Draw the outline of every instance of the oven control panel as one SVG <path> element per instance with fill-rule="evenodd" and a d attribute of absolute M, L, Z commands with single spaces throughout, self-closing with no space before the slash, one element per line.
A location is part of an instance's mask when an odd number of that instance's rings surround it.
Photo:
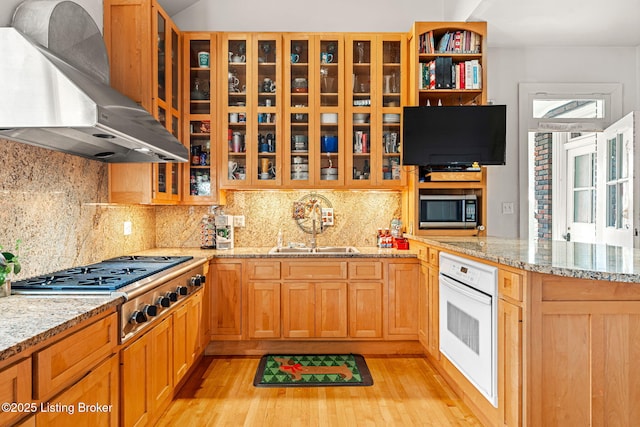
<path fill-rule="evenodd" d="M 173 309 L 181 302 L 200 290 L 205 286 L 206 278 L 203 273 L 203 266 L 199 265 L 181 275 L 156 286 L 152 289 L 125 302 L 120 309 L 120 340 L 124 342 L 143 332 L 147 328 Z"/>

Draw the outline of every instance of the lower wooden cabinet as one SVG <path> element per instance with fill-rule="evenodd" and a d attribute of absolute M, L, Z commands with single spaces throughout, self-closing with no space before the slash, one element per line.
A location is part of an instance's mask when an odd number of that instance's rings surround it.
<path fill-rule="evenodd" d="M 281 296 L 281 286 L 279 282 L 268 282 L 252 281 L 247 284 L 248 324 L 247 326 L 249 339 L 276 339 L 281 337 L 281 322 L 280 318 Z"/>
<path fill-rule="evenodd" d="M 388 307 L 387 334 L 389 338 L 418 340 L 418 306 L 419 298 L 418 294 L 419 276 L 419 265 L 415 262 L 399 263 L 401 262 L 388 263 Z"/>
<path fill-rule="evenodd" d="M 522 426 L 522 343 L 522 307 L 499 298 L 498 303 L 498 393 L 499 422 L 501 426 Z"/>
<path fill-rule="evenodd" d="M 118 356 L 114 355 L 103 362 L 93 369 L 78 382 L 46 403 L 40 405 L 41 411 L 35 415 L 36 425 L 40 426 L 57 427 L 55 426 L 66 427 L 71 425 L 90 426 L 119 426 L 119 381 Z"/>
<path fill-rule="evenodd" d="M 27 357 L 8 366 L 0 370 L 0 402 L 5 403 L 26 403 L 31 401 L 32 393 L 32 362 L 31 357 Z M 22 411 L 3 411 L 0 411 L 0 425 L 9 425 L 26 413 Z"/>
<path fill-rule="evenodd" d="M 242 303 L 243 265 L 242 261 L 219 261 L 211 264 L 211 271 L 212 279 L 210 293 L 209 310 L 210 322 L 209 329 L 212 340 L 237 340 L 242 339 L 243 330 L 242 329 Z"/>
<path fill-rule="evenodd" d="M 287 338 L 347 338 L 347 282 L 341 283 L 283 283 L 282 288 L 282 314 L 283 336 Z"/>
<path fill-rule="evenodd" d="M 173 376 L 172 345 L 173 335 L 172 318 L 168 317 L 121 351 L 122 377 L 122 426 L 139 426 L 150 425 L 156 413 L 165 407 L 172 396 L 173 386 Z"/>
<path fill-rule="evenodd" d="M 349 323 L 348 336 L 351 338 L 360 338 L 379 339 L 383 337 L 383 295 L 384 287 L 382 282 L 359 282 L 355 283 L 349 283 L 348 292 L 349 296 L 348 315 Z"/>

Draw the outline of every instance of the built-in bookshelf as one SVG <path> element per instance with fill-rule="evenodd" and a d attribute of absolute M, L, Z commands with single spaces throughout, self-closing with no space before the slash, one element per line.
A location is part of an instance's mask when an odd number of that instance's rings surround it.
<path fill-rule="evenodd" d="M 481 105 L 487 103 L 486 70 L 486 22 L 415 22 L 409 37 L 409 94 L 408 105 L 414 106 L 463 105 Z M 407 221 L 409 230 L 418 235 L 446 235 L 479 236 L 486 235 L 487 192 L 486 187 L 486 168 L 481 168 L 480 172 L 444 172 L 436 174 L 426 174 L 422 168 L 415 167 L 408 172 L 407 210 L 404 216 Z M 462 195 L 471 194 L 476 196 L 478 203 L 478 227 L 470 229 L 419 229 L 419 204 L 421 195 Z"/>
<path fill-rule="evenodd" d="M 412 30 L 410 48 L 410 94 L 409 101 L 411 105 L 461 105 L 486 103 L 485 76 L 485 50 L 486 22 L 416 22 Z"/>

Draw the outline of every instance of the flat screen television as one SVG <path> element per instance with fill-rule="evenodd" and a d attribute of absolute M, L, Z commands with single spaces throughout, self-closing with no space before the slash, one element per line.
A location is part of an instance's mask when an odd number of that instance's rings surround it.
<path fill-rule="evenodd" d="M 475 161 L 480 165 L 505 165 L 506 135 L 506 105 L 483 105 L 481 106 L 432 106 L 404 107 L 403 122 L 403 164 L 429 167 L 435 170 L 460 169 L 469 168 Z"/>

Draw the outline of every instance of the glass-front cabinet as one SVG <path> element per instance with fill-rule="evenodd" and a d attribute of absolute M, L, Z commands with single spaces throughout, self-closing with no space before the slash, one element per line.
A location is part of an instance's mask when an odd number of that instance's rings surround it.
<path fill-rule="evenodd" d="M 155 51 L 153 55 L 156 71 L 154 75 L 154 86 L 156 95 L 153 99 L 153 109 L 155 118 L 172 133 L 176 138 L 180 139 L 180 84 L 181 80 L 180 69 L 181 52 L 180 45 L 180 35 L 177 28 L 162 9 L 155 8 L 156 13 L 152 23 L 157 42 Z M 180 175 L 180 165 L 176 163 L 158 163 L 153 165 L 153 200 L 159 203 L 180 201 L 181 180 Z"/>
<path fill-rule="evenodd" d="M 285 127 L 284 138 L 286 142 L 284 150 L 284 184 L 288 187 L 332 187 L 341 186 L 345 183 L 344 153 L 344 96 L 343 98 L 345 52 L 343 36 L 335 34 L 285 34 L 284 39 L 284 63 L 285 104 L 284 111 Z"/>
<path fill-rule="evenodd" d="M 217 94 L 215 82 L 217 78 L 216 69 L 212 62 L 216 57 L 217 53 L 216 35 L 212 33 L 183 33 L 183 51 L 185 55 L 185 72 L 188 76 L 185 87 L 184 108 L 184 129 L 185 141 L 190 151 L 190 159 L 188 164 L 184 165 L 184 176 L 185 188 L 183 194 L 183 201 L 190 204 L 217 202 L 219 195 L 217 191 L 217 168 L 216 131 L 219 127 L 215 101 Z"/>
<path fill-rule="evenodd" d="M 367 187 L 393 188 L 403 185 L 405 180 L 401 168 L 401 122 L 402 106 L 405 102 L 406 84 L 402 71 L 406 60 L 406 46 L 405 37 L 401 34 L 351 34 L 346 37 L 347 80 L 350 75 L 350 83 L 345 90 L 347 101 L 345 117 L 346 137 L 345 147 L 346 157 L 346 185 L 350 188 Z"/>
<path fill-rule="evenodd" d="M 220 115 L 222 123 L 221 159 L 220 178 L 222 185 L 226 188 L 267 187 L 280 185 L 282 181 L 281 146 L 282 137 L 280 128 L 281 114 L 281 35 L 264 33 L 243 34 L 239 33 L 228 33 L 223 36 L 220 58 L 221 82 L 226 81 L 221 90 L 222 107 L 226 113 Z"/>

